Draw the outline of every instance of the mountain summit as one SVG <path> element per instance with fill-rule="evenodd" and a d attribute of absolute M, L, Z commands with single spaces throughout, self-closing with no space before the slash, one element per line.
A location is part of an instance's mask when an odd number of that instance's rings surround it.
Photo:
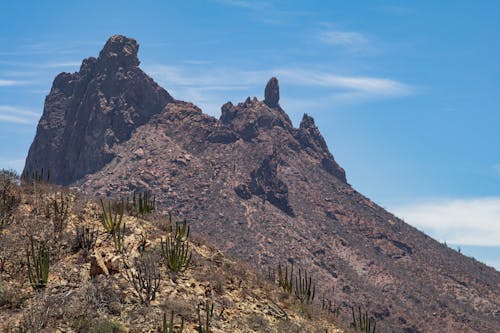
<path fill-rule="evenodd" d="M 61 73 L 55 79 L 51 90 L 45 101 L 44 112 L 38 125 L 36 137 L 30 149 L 24 170 L 31 170 L 39 168 L 50 169 L 53 181 L 62 184 L 69 184 L 90 173 L 96 172 L 113 159 L 112 147 L 117 143 L 129 139 L 134 129 L 150 120 L 153 115 L 160 113 L 165 105 L 173 100 L 169 93 L 159 86 L 138 67 L 139 63 L 137 56 L 139 46 L 135 40 L 117 35 L 110 37 L 97 59 L 92 57 L 83 60 L 80 71 L 75 73 Z"/>
<path fill-rule="evenodd" d="M 460 254 L 410 226 L 357 192 L 347 183 L 345 173 L 335 160 L 312 117 L 305 113 L 299 127 L 295 128 L 279 103 L 279 86 L 277 78 L 270 79 L 264 91 L 264 102 L 254 97 L 235 105 L 229 101 L 222 106 L 220 120 L 205 114 L 192 103 L 175 100 L 140 69 L 136 41 L 122 36 L 112 36 L 98 57 L 85 59 L 79 72 L 57 76 L 45 103 L 45 108 L 26 162 L 25 171 L 49 169 L 55 182 L 77 186 L 91 194 L 114 196 L 127 195 L 134 191 L 151 191 L 162 210 L 190 220 L 192 229 L 204 235 L 226 253 L 242 258 L 263 271 L 276 268 L 278 263 L 293 263 L 295 267 L 307 269 L 317 283 L 318 295 L 325 293 L 333 297 L 347 318 L 349 306 L 367 308 L 377 320 L 380 332 L 499 332 L 500 275 L 496 270 Z"/>

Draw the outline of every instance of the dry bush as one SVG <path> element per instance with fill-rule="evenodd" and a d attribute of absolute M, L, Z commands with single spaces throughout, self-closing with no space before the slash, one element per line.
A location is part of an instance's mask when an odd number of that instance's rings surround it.
<path fill-rule="evenodd" d="M 131 284 L 139 297 L 141 302 L 147 306 L 149 306 L 150 302 L 155 299 L 156 295 L 159 291 L 161 283 L 161 276 L 158 263 L 159 259 L 154 253 L 143 253 L 139 258 L 135 258 L 134 263 L 130 268 L 126 270 L 126 275 L 127 279 Z"/>

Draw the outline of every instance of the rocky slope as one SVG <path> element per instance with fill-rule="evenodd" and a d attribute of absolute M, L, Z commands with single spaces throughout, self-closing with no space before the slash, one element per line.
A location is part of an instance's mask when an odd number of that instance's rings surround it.
<path fill-rule="evenodd" d="M 330 292 L 342 307 L 347 323 L 349 305 L 366 307 L 378 321 L 380 332 L 497 332 L 500 328 L 500 274 L 495 270 L 450 249 L 408 225 L 354 190 L 346 181 L 345 172 L 335 161 L 313 119 L 305 114 L 299 127 L 295 129 L 279 103 L 279 82 L 273 77 L 266 86 L 264 102 L 252 97 L 236 105 L 229 102 L 222 106 L 220 120 L 206 115 L 193 104 L 174 100 L 164 92 L 166 104 L 162 109 L 153 109 L 143 121 L 131 123 L 126 136 L 113 136 L 112 144 L 103 145 L 99 139 L 121 128 L 112 121 L 116 114 L 128 114 L 118 107 L 108 114 L 105 108 L 87 107 L 85 100 L 79 107 L 67 106 L 64 118 L 56 105 L 58 90 L 54 88 L 47 99 L 43 117 L 26 163 L 26 170 L 43 167 L 52 169 L 58 183 L 71 183 L 90 193 L 112 196 L 127 194 L 137 190 L 148 190 L 155 194 L 162 209 L 191 220 L 193 229 L 203 234 L 225 252 L 243 259 L 264 271 L 277 266 L 277 262 L 287 262 L 309 269 L 321 291 Z M 86 139 L 96 155 L 103 151 L 105 157 L 92 169 L 82 164 L 71 164 L 74 145 L 55 144 L 72 133 L 88 129 L 87 123 L 66 121 L 84 110 L 101 119 L 103 125 Z M 135 81 L 126 79 L 127 83 L 109 84 L 117 95 L 126 97 L 141 86 Z M 124 50 L 131 40 L 114 36 L 105 46 L 119 39 Z M 144 100 L 137 99 L 134 109 L 139 114 Z M 116 65 L 107 71 L 107 78 L 115 78 Z M 93 86 L 88 86 L 87 95 L 98 94 Z M 42 160 L 38 156 L 61 157 Z M 119 59 L 125 52 L 115 52 Z M 79 151 L 82 161 L 87 157 Z M 67 98 L 76 101 L 75 94 Z"/>
<path fill-rule="evenodd" d="M 291 295 L 283 292 L 277 285 L 257 274 L 250 266 L 224 254 L 204 239 L 191 233 L 188 238 L 192 259 L 186 271 L 175 274 L 171 273 L 160 254 L 161 240 L 165 241 L 169 234 L 169 219 L 155 214 L 125 214 L 122 220 L 125 224 L 124 251 L 117 254 L 112 239 L 101 224 L 101 206 L 97 199 L 56 186 L 38 183 L 33 186 L 11 186 L 6 192 L 21 199 L 12 211 L 12 222 L 0 225 L 0 332 L 25 332 L 134 333 L 160 332 L 164 312 L 169 320 L 173 310 L 176 333 L 184 319 L 184 333 L 198 332 L 197 304 L 213 304 L 213 313 L 210 320 L 210 333 L 264 332 L 275 333 L 287 332 L 342 333 L 336 327 L 334 313 L 317 305 L 304 306 Z M 26 262 L 26 254 L 31 237 L 48 248 L 50 259 L 48 282 L 44 289 L 35 291 L 29 283 Z M 159 277 L 158 293 L 148 306 L 142 303 L 129 278 L 135 269 L 134 262 L 151 258 Z M 97 232 L 92 249 L 82 249 L 77 242 L 77 228 L 83 227 Z M 68 209 L 61 234 L 55 231 L 54 200 L 60 203 L 63 197 Z M 0 190 L 5 189 L 3 179 L 0 172 Z"/>

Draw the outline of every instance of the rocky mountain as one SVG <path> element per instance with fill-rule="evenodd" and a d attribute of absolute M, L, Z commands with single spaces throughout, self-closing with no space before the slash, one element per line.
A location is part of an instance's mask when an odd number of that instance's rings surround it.
<path fill-rule="evenodd" d="M 330 294 L 341 308 L 346 323 L 351 306 L 363 306 L 377 319 L 378 332 L 498 332 L 500 328 L 500 273 L 494 269 L 460 254 L 412 227 L 357 192 L 347 183 L 345 173 L 335 160 L 312 118 L 305 114 L 297 129 L 279 104 L 279 81 L 274 77 L 266 85 L 264 102 L 251 97 L 236 105 L 229 102 L 222 106 L 220 120 L 205 114 L 192 103 L 175 100 L 140 70 L 135 40 L 120 36 L 112 36 L 98 58 L 85 59 L 79 73 L 58 75 L 46 100 L 44 112 L 26 162 L 25 171 L 50 169 L 56 183 L 77 186 L 90 194 L 118 196 L 146 190 L 152 192 L 163 210 L 188 219 L 195 231 L 203 234 L 226 253 L 241 258 L 263 271 L 275 268 L 279 262 L 292 264 L 311 273 L 320 293 Z"/>

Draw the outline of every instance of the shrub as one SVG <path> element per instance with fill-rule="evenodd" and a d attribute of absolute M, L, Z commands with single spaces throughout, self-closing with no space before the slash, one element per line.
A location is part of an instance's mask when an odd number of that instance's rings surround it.
<path fill-rule="evenodd" d="M 157 266 L 156 261 L 153 255 L 149 253 L 144 253 L 140 257 L 135 259 L 133 267 L 126 270 L 126 275 L 127 279 L 132 285 L 140 299 L 141 303 L 142 303 L 149 307 L 150 302 L 155 299 L 156 295 L 160 287 L 161 277 L 160 272 Z"/>

